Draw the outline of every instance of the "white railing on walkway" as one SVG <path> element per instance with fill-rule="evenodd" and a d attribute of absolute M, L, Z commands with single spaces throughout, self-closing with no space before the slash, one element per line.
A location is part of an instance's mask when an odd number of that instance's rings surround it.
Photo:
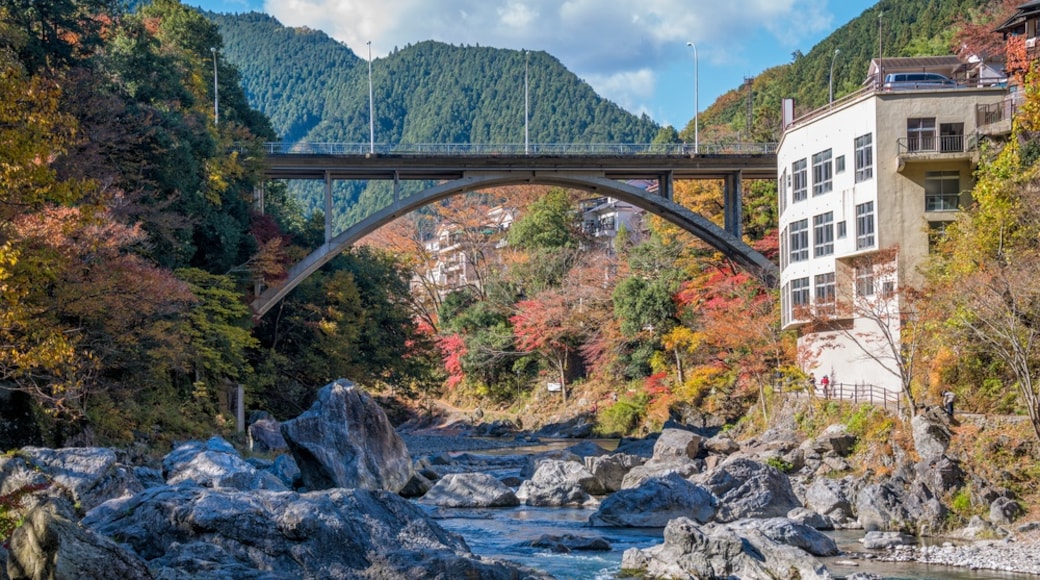
<path fill-rule="evenodd" d="M 530 155 L 535 156 L 626 156 L 649 155 L 689 157 L 695 154 L 693 144 L 611 144 L 607 143 L 575 144 L 437 144 L 415 143 L 388 144 L 384 143 L 323 143 L 303 142 L 297 143 L 276 142 L 263 144 L 267 155 L 340 155 L 344 156 L 385 155 L 514 156 Z M 766 155 L 775 153 L 777 143 L 700 143 L 695 155 Z"/>

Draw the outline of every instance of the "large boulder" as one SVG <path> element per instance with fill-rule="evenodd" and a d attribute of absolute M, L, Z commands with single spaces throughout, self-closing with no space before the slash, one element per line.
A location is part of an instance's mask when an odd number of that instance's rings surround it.
<path fill-rule="evenodd" d="M 584 458 L 586 467 L 599 481 L 607 493 L 618 491 L 623 488 L 623 482 L 625 477 L 632 469 L 645 463 L 646 459 L 637 455 L 618 453 L 609 455 Z"/>
<path fill-rule="evenodd" d="M 856 496 L 856 510 L 860 526 L 868 531 L 901 531 L 909 533 L 913 533 L 916 527 L 914 519 L 906 508 L 906 494 L 904 490 L 889 482 L 866 485 Z"/>
<path fill-rule="evenodd" d="M 696 458 L 700 450 L 701 443 L 703 438 L 695 433 L 686 430 L 670 428 L 662 430 L 655 444 L 652 459 L 653 461 L 692 460 Z"/>
<path fill-rule="evenodd" d="M 692 483 L 675 474 L 665 476 L 648 480 L 638 487 L 619 491 L 604 499 L 595 513 L 590 516 L 589 523 L 593 526 L 647 527 L 663 527 L 671 520 L 678 517 L 690 517 L 700 522 L 710 521 L 718 510 L 718 502 L 716 497 L 704 487 Z"/>
<path fill-rule="evenodd" d="M 833 455 L 844 457 L 848 456 L 853 450 L 857 438 L 852 434 L 848 432 L 848 428 L 843 424 L 835 424 L 829 426 L 814 438 L 803 443 L 802 448 L 807 449 L 822 456 Z"/>
<path fill-rule="evenodd" d="M 419 501 L 425 504 L 443 507 L 462 508 L 511 507 L 520 505 L 520 501 L 512 490 L 490 475 L 482 473 L 467 473 L 465 474 L 448 474 L 436 482 Z"/>
<path fill-rule="evenodd" d="M 249 450 L 256 453 L 278 452 L 286 450 L 288 447 L 284 438 L 281 433 L 280 422 L 272 418 L 264 418 L 250 424 L 247 430 L 248 444 Z"/>
<path fill-rule="evenodd" d="M 471 554 L 462 537 L 446 531 L 424 514 L 422 508 L 390 492 L 355 489 L 334 489 L 303 494 L 261 490 L 250 492 L 190 486 L 150 488 L 133 497 L 109 501 L 88 513 L 82 524 L 103 535 L 117 538 L 146 562 L 157 577 L 211 580 L 234 578 L 319 578 L 342 579 L 369 578 L 413 580 L 451 578 L 514 579 L 521 577 L 545 578 L 540 574 L 509 564 L 483 560 Z"/>
<path fill-rule="evenodd" d="M 698 478 L 699 482 L 719 498 L 719 512 L 715 519 L 720 522 L 727 522 L 748 518 L 784 517 L 791 510 L 801 505 L 791 486 L 787 476 L 775 468 L 744 457 L 732 457 L 717 468 Z"/>
<path fill-rule="evenodd" d="M 664 543 L 645 549 L 632 548 L 623 553 L 622 570 L 651 577 L 682 578 L 770 578 L 830 579 L 831 575 L 820 561 L 802 549 L 773 540 L 755 528 L 736 529 L 726 525 L 712 524 L 701 525 L 685 516 L 670 521 L 664 531 Z"/>
<path fill-rule="evenodd" d="M 265 470 L 259 470 L 241 457 L 232 445 L 220 437 L 213 437 L 205 442 L 192 441 L 179 445 L 163 458 L 163 471 L 167 484 L 172 485 L 189 482 L 205 487 L 228 488 L 245 491 L 257 489 L 265 489 L 281 491 L 289 489 L 277 476 Z"/>
<path fill-rule="evenodd" d="M 111 449 L 90 447 L 54 449 L 27 447 L 12 455 L 0 457 L 0 496 L 7 495 L 25 486 L 50 487 L 50 493 L 67 493 L 69 499 L 85 512 L 111 498 L 134 494 L 142 490 L 143 486 L 134 474 L 133 469 L 120 463 L 115 452 Z"/>
<path fill-rule="evenodd" d="M 769 518 L 765 519 L 753 519 L 741 520 L 729 524 L 730 528 L 746 536 L 749 529 L 759 532 L 770 539 L 784 545 L 797 547 L 817 557 L 827 557 L 839 555 L 840 551 L 834 540 L 827 535 L 810 526 L 795 522 L 787 518 Z"/>
<path fill-rule="evenodd" d="M 570 461 L 548 460 L 542 462 L 531 479 L 523 482 L 516 494 L 519 499 L 530 506 L 574 506 L 595 505 L 597 501 L 590 496 L 605 494 L 603 484 L 581 463 Z"/>
<path fill-rule="evenodd" d="M 622 477 L 621 489 L 629 489 L 638 487 L 648 480 L 672 474 L 676 474 L 683 478 L 688 478 L 701 472 L 700 467 L 697 462 L 687 459 L 678 459 L 667 461 L 660 461 L 651 459 L 641 465 L 634 466 Z"/>
<path fill-rule="evenodd" d="M 367 394 L 349 381 L 341 379 L 324 387 L 318 392 L 317 399 L 310 409 L 297 417 L 281 424 L 282 433 L 300 470 L 302 485 L 309 490 L 319 490 L 333 488 L 355 488 L 398 492 L 408 483 L 412 473 L 412 463 L 406 446 L 376 402 Z"/>
<path fill-rule="evenodd" d="M 952 438 L 952 434 L 947 421 L 937 407 L 929 407 L 925 412 L 915 415 L 911 420 L 912 435 L 916 451 L 924 462 L 932 462 L 943 456 L 950 444 Z"/>
<path fill-rule="evenodd" d="M 827 517 L 836 522 L 841 523 L 851 519 L 853 515 L 853 508 L 851 502 L 846 495 L 844 487 L 840 481 L 824 478 L 816 478 L 805 492 L 805 503 L 812 510 Z"/>
<path fill-rule="evenodd" d="M 151 579 L 152 575 L 145 563 L 139 558 L 109 539 L 78 525 L 70 508 L 59 501 L 48 501 L 29 511 L 22 524 L 12 533 L 9 544 L 10 550 L 7 560 L 6 572 L 12 579 L 50 579 L 117 578 L 124 580 Z"/>

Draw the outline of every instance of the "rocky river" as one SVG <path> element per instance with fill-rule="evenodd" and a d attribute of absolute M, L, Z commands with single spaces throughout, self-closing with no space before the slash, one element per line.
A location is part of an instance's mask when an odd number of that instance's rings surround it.
<path fill-rule="evenodd" d="M 25 448 L 0 457 L 0 494 L 7 514 L 21 521 L 0 552 L 0 578 L 429 578 L 612 578 L 623 570 L 646 577 L 697 578 L 948 578 L 1017 580 L 1040 575 L 1040 533 L 1010 505 L 1006 490 L 990 490 L 991 512 L 940 540 L 935 532 L 949 515 L 940 498 L 963 480 L 946 457 L 942 416 L 915 418 L 914 437 L 919 459 L 882 479 L 851 476 L 846 459 L 855 439 L 838 425 L 807 441 L 779 430 L 741 441 L 675 426 L 641 440 L 603 443 L 591 440 L 540 441 L 530 435 L 490 438 L 395 431 L 372 399 L 345 380 L 323 388 L 313 409 L 288 422 L 257 421 L 250 433 L 251 446 L 271 459 L 246 458 L 221 438 L 181 443 L 156 467 L 127 465 L 116 450 L 96 448 L 51 449 Z"/>

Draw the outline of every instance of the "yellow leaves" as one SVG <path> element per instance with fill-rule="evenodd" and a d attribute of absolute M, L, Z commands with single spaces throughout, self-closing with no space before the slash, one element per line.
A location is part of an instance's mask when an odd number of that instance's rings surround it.
<path fill-rule="evenodd" d="M 696 352 L 707 339 L 706 333 L 697 331 L 685 326 L 680 325 L 674 328 L 662 337 L 662 343 L 664 347 L 670 350 L 681 350 L 692 354 Z"/>

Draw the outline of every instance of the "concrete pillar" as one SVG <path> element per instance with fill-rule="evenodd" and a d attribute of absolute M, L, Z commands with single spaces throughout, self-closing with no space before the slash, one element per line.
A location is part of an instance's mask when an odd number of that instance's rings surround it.
<path fill-rule="evenodd" d="M 325 243 L 330 242 L 333 236 L 332 233 L 332 181 L 330 173 L 326 170 L 324 177 L 325 181 L 324 214 L 324 233 Z"/>
<path fill-rule="evenodd" d="M 742 174 L 738 171 L 726 176 L 724 188 L 724 230 L 738 238 L 742 238 L 742 194 L 741 190 Z"/>

